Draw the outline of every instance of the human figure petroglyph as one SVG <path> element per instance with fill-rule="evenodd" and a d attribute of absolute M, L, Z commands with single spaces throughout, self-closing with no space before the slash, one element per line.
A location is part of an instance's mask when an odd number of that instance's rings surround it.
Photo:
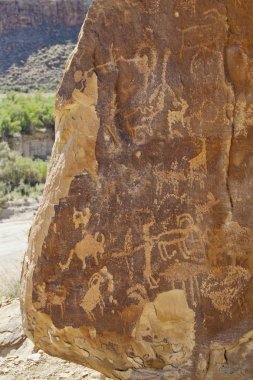
<path fill-rule="evenodd" d="M 103 284 L 107 283 L 106 287 L 106 291 L 109 295 L 109 301 L 112 303 L 116 303 L 116 300 L 113 299 L 112 295 L 114 291 L 114 285 L 113 276 L 108 270 L 106 266 L 98 272 L 93 275 L 90 279 L 88 283 L 88 289 L 81 302 L 80 305 L 87 315 L 89 319 L 94 320 L 96 319 L 94 313 L 94 311 L 98 305 L 101 315 L 103 315 L 105 304 L 101 291 L 101 288 Z"/>
<path fill-rule="evenodd" d="M 180 121 L 186 122 L 178 113 L 184 113 L 188 107 L 183 99 L 178 98 L 173 90 L 169 85 L 167 79 L 167 69 L 171 52 L 167 47 L 163 53 L 163 59 L 159 61 L 156 52 L 151 52 L 150 64 L 147 68 L 144 81 L 151 91 L 152 88 L 152 94 L 148 97 L 143 105 L 138 106 L 135 108 L 135 112 L 141 112 L 142 116 L 141 120 L 142 124 L 134 127 L 134 138 L 139 142 L 140 139 L 143 144 L 145 141 L 145 134 L 152 136 L 153 134 L 153 121 L 158 114 L 164 110 L 166 96 L 169 96 L 172 100 L 174 107 L 180 108 L 180 110 L 172 111 L 170 121 L 173 126 L 173 122 Z M 161 76 L 158 78 L 154 78 L 154 71 L 158 64 L 161 65 Z"/>
<path fill-rule="evenodd" d="M 167 68 L 171 52 L 167 47 L 163 54 L 163 59 L 161 63 L 162 69 L 161 78 L 160 78 L 157 86 L 156 80 L 159 78 L 154 78 L 153 77 L 154 73 L 152 70 L 152 67 L 156 67 L 158 64 L 158 60 L 157 53 L 151 55 L 151 59 L 152 63 L 148 74 L 148 78 L 153 78 L 153 82 L 150 82 L 150 85 L 155 86 L 153 93 L 149 97 L 146 104 L 140 107 L 140 111 L 141 111 L 143 115 L 142 120 L 143 122 L 150 123 L 150 116 L 151 114 L 153 119 L 156 115 L 164 109 L 165 99 L 165 93 L 167 90 L 175 96 L 175 95 L 168 84 L 166 78 Z"/>
<path fill-rule="evenodd" d="M 253 108 L 252 104 L 249 104 L 245 95 L 246 94 L 241 94 L 239 95 L 238 95 L 234 111 L 234 136 L 237 137 L 246 137 L 249 131 L 249 128 L 252 126 L 253 122 Z"/>
<path fill-rule="evenodd" d="M 116 253 L 115 252 L 114 257 L 118 257 L 119 254 L 122 258 L 123 257 L 132 255 L 135 253 L 139 251 L 144 251 L 145 260 L 144 277 L 151 288 L 155 288 L 159 286 L 157 282 L 152 275 L 151 264 L 151 262 L 152 250 L 155 244 L 155 241 L 152 236 L 150 231 L 152 227 L 155 223 L 155 219 L 153 214 L 151 211 L 143 209 L 144 210 L 137 210 L 140 212 L 146 213 L 147 215 L 147 222 L 142 225 L 143 239 L 144 243 L 139 245 L 133 249 L 126 252 L 127 253 L 123 252 L 118 254 Z"/>
<path fill-rule="evenodd" d="M 144 276 L 148 283 L 151 288 L 154 288 L 158 286 L 158 283 L 154 278 L 152 274 L 151 263 L 151 259 L 152 251 L 154 244 L 150 231 L 151 227 L 155 224 L 155 220 L 152 214 L 151 219 L 151 220 L 144 224 L 143 227 L 143 233 L 144 247 L 145 261 Z"/>
<path fill-rule="evenodd" d="M 132 273 L 133 271 L 131 267 L 130 269 L 130 265 L 129 261 L 136 250 L 133 246 L 132 228 L 129 228 L 125 237 L 124 243 L 124 247 L 122 252 L 113 253 L 112 256 L 117 258 L 119 257 L 123 257 L 125 258 L 129 274 L 130 277 L 132 277 Z"/>
<path fill-rule="evenodd" d="M 202 145 L 201 152 L 196 156 L 189 160 L 190 175 L 189 177 L 190 181 L 190 185 L 193 186 L 193 184 L 194 180 L 200 182 L 200 187 L 204 189 L 204 184 L 203 177 L 205 178 L 207 174 L 207 158 L 206 153 L 207 155 L 206 146 L 206 139 L 202 137 L 201 142 L 202 140 Z"/>
<path fill-rule="evenodd" d="M 68 269 L 72 260 L 74 255 L 76 255 L 82 262 L 82 268 L 85 269 L 86 267 L 86 258 L 91 257 L 93 257 L 94 260 L 96 265 L 98 265 L 98 255 L 103 255 L 104 251 L 105 236 L 101 233 L 97 232 L 94 236 L 86 232 L 82 240 L 77 243 L 74 249 L 71 250 L 70 254 L 66 263 L 64 264 L 60 263 L 60 266 L 62 270 L 64 270 Z"/>
<path fill-rule="evenodd" d="M 86 85 L 87 78 L 87 74 L 85 71 L 84 73 L 80 70 L 76 70 L 78 71 L 75 71 L 74 75 L 74 79 L 76 83 L 80 83 L 81 87 L 80 90 L 81 92 L 85 89 Z"/>
<path fill-rule="evenodd" d="M 138 247 L 133 247 L 131 238 L 129 232 L 126 234 L 124 248 L 123 252 L 115 253 L 112 256 L 116 258 L 121 257 L 130 258 L 137 252 L 144 251 L 145 263 L 144 272 L 143 270 L 144 277 L 150 288 L 154 288 L 158 287 L 159 280 L 154 279 L 151 263 L 152 259 L 152 251 L 156 245 L 158 249 L 161 260 L 167 262 L 173 259 L 177 255 L 185 260 L 191 260 L 200 261 L 204 259 L 202 257 L 205 253 L 205 242 L 204 238 L 201 234 L 199 228 L 195 226 L 193 218 L 188 214 L 183 214 L 176 217 L 177 228 L 166 231 L 154 236 L 151 232 L 152 228 L 156 223 L 153 213 L 150 211 L 146 211 L 147 215 L 147 222 L 143 224 L 142 228 L 143 234 L 143 239 L 144 243 L 137 246 Z M 132 275 L 132 271 L 128 264 L 128 268 L 130 275 Z"/>

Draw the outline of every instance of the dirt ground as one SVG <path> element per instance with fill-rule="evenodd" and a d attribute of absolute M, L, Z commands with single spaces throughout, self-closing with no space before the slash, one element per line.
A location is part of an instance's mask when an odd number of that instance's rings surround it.
<path fill-rule="evenodd" d="M 18 356 L 14 355 L 7 358 L 0 358 L 0 380 L 28 380 L 32 379 L 37 380 L 62 380 L 67 379 L 76 380 L 80 380 L 84 379 L 89 380 L 98 380 L 102 379 L 100 374 L 87 368 L 63 361 L 59 359 L 51 357 L 43 353 L 39 352 L 39 353 L 32 354 L 23 359 Z"/>
<path fill-rule="evenodd" d="M 62 380 L 66 379 L 77 380 L 103 380 L 107 379 L 97 372 L 82 366 L 67 362 L 57 358 L 52 357 L 39 350 L 34 347 L 33 343 L 24 336 L 22 327 L 19 303 L 18 299 L 10 301 L 2 298 L 0 309 L 0 380 Z"/>

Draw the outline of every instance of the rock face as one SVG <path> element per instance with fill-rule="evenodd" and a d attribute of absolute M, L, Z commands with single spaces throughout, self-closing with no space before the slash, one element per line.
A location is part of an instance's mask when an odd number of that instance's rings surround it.
<path fill-rule="evenodd" d="M 81 33 L 78 45 L 69 61 L 57 95 L 56 108 L 56 139 L 43 201 L 30 232 L 29 248 L 24 262 L 22 284 L 22 307 L 25 330 L 38 346 L 51 354 L 92 367 L 115 379 L 252 379 L 253 297 L 253 183 L 252 179 L 253 157 L 253 104 L 252 100 L 253 78 L 253 5 L 251 0 L 95 0 L 90 9 Z"/>
<path fill-rule="evenodd" d="M 12 30 L 35 27 L 46 22 L 50 22 L 56 24 L 63 23 L 68 26 L 79 25 L 83 22 L 83 16 L 87 11 L 90 0 L 35 0 L 37 1 L 29 0 L 0 0 L 0 33 Z"/>
<path fill-rule="evenodd" d="M 15 150 L 21 155 L 25 157 L 30 157 L 37 158 L 46 159 L 51 156 L 52 149 L 54 142 L 54 131 L 48 128 L 44 131 L 35 130 L 31 135 L 25 135 L 10 137 L 8 139 L 8 143 L 11 149 Z"/>

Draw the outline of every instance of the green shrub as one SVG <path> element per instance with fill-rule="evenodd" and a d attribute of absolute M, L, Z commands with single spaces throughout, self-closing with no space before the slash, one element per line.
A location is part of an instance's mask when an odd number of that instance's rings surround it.
<path fill-rule="evenodd" d="M 47 171 L 47 162 L 38 159 L 34 160 L 20 156 L 17 152 L 10 149 L 7 143 L 3 142 L 0 145 L 0 209 L 7 200 L 11 200 L 14 198 L 30 196 L 36 196 L 42 193 L 44 183 L 45 183 Z"/>
<path fill-rule="evenodd" d="M 22 183 L 27 184 L 31 186 L 35 186 L 37 184 L 45 182 L 47 170 L 47 162 L 37 159 L 34 160 L 30 158 L 21 156 L 15 151 L 11 151 L 7 143 L 3 142 L 4 143 L 0 143 L 0 182 L 3 182 L 8 190 L 12 190 L 17 187 Z"/>
<path fill-rule="evenodd" d="M 38 93 L 25 95 L 10 93 L 0 100 L 0 134 L 3 135 L 12 136 L 16 133 L 31 134 L 33 129 L 37 129 L 54 128 L 54 96 L 50 95 L 44 96 Z"/>

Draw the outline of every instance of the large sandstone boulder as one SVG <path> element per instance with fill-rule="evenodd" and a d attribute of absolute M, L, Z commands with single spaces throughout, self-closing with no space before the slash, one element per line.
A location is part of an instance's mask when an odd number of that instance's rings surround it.
<path fill-rule="evenodd" d="M 78 44 L 69 61 L 57 95 L 56 108 L 56 139 L 43 200 L 30 233 L 29 248 L 24 262 L 22 284 L 22 308 L 25 331 L 36 344 L 50 354 L 92 367 L 115 379 L 252 379 L 253 299 L 253 127 L 253 2 L 248 0 L 95 0 L 84 23 Z"/>

